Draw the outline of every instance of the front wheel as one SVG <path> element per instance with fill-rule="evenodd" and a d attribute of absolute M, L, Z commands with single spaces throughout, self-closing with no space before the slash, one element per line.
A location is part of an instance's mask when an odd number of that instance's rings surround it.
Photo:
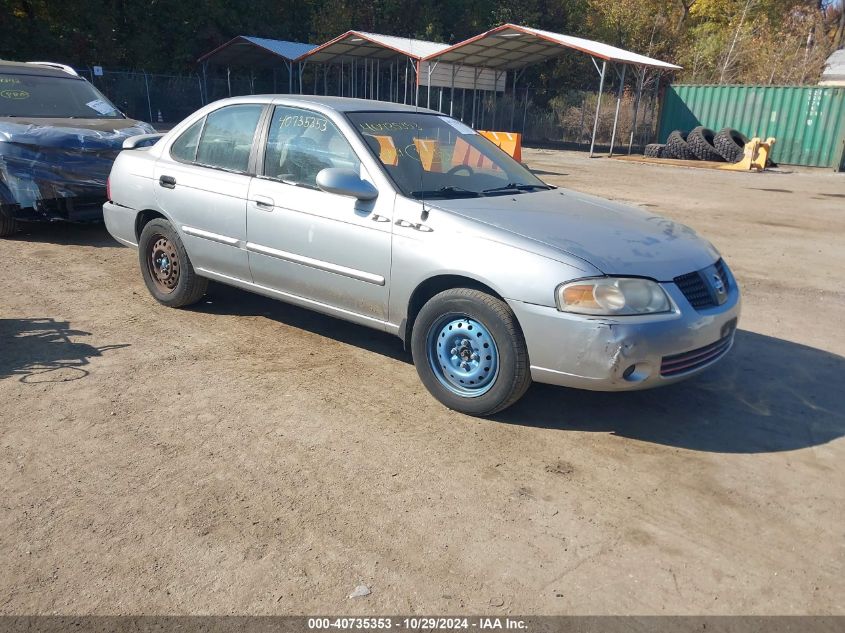
<path fill-rule="evenodd" d="M 471 415 L 482 416 L 492 415 L 515 403 L 525 393 L 531 382 L 526 344 L 514 314 L 502 300 L 476 289 L 458 288 L 441 292 L 426 303 L 415 320 L 411 340 L 413 359 L 421 380 L 432 395 L 449 408 Z"/>
<path fill-rule="evenodd" d="M 206 292 L 208 280 L 196 274 L 186 251 L 178 234 L 169 222 L 158 217 L 146 224 L 141 233 L 138 250 L 140 266 L 145 283 L 149 291 L 158 302 L 170 307 L 181 307 L 193 304 L 200 300 Z"/>

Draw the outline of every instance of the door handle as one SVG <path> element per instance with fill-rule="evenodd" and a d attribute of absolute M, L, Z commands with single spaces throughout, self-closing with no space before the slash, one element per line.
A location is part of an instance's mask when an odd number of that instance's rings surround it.
<path fill-rule="evenodd" d="M 165 188 L 174 189 L 176 185 L 176 180 L 173 176 L 162 175 L 159 179 L 159 185 Z"/>
<path fill-rule="evenodd" d="M 275 203 L 273 199 L 269 197 L 260 195 L 255 195 L 253 201 L 256 205 L 256 206 L 269 211 L 273 209 L 275 205 Z"/>
<path fill-rule="evenodd" d="M 378 222 L 389 222 L 390 218 L 380 215 L 376 214 L 371 217 L 372 222 L 373 221 Z"/>

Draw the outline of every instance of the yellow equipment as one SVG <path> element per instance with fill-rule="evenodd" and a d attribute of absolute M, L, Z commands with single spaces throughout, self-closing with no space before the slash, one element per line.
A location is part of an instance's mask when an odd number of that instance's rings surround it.
<path fill-rule="evenodd" d="M 642 162 L 699 168 L 703 168 L 734 171 L 761 171 L 765 169 L 776 140 L 773 136 L 763 141 L 755 136 L 745 144 L 743 158 L 737 163 L 728 163 L 709 161 L 672 159 L 668 158 L 657 158 L 641 156 L 613 156 L 612 158 L 637 162 Z"/>

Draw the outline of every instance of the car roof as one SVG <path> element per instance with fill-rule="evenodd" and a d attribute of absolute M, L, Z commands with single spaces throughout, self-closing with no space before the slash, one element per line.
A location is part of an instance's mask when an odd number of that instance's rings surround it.
<path fill-rule="evenodd" d="M 219 104 L 254 103 L 268 103 L 298 105 L 315 105 L 341 112 L 385 111 L 398 112 L 437 114 L 441 113 L 422 107 L 375 100 L 333 96 L 282 94 L 262 94 L 227 98 L 217 102 Z"/>
<path fill-rule="evenodd" d="M 59 68 L 45 65 L 5 60 L 0 59 L 0 73 L 11 74 L 45 76 L 74 79 L 80 79 L 82 78 L 71 74 Z"/>

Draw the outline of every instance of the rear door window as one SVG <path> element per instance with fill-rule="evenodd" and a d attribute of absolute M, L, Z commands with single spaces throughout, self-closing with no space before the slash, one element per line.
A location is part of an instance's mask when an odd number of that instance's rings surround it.
<path fill-rule="evenodd" d="M 244 104 L 223 107 L 209 114 L 206 118 L 202 133 L 197 149 L 196 162 L 201 165 L 239 172 L 247 172 L 256 128 L 263 109 L 262 104 Z"/>

